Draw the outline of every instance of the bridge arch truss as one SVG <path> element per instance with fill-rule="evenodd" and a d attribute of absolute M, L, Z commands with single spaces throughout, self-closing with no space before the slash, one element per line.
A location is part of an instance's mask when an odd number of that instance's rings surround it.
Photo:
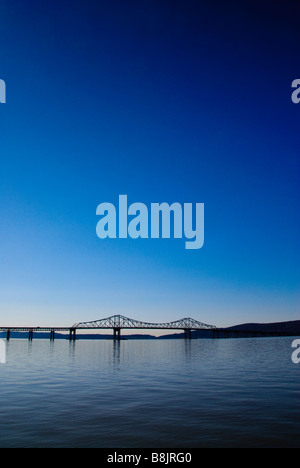
<path fill-rule="evenodd" d="M 133 319 L 120 315 L 115 315 L 107 318 L 94 321 L 86 322 L 82 322 L 74 324 L 72 328 L 77 329 L 149 329 L 184 330 L 213 330 L 217 328 L 213 325 L 209 325 L 196 320 L 192 318 L 185 318 L 175 321 L 171 322 L 159 323 L 155 323 L 145 322 Z"/>

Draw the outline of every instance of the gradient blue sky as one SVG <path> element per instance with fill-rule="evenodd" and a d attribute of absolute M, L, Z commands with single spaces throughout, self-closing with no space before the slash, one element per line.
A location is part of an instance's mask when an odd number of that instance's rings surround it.
<path fill-rule="evenodd" d="M 0 203 L 0 325 L 64 325 L 120 314 L 147 321 L 166 321 L 188 316 L 220 326 L 253 321 L 263 322 L 299 319 L 299 242 L 300 226 L 299 203 L 299 179 L 300 107 L 291 102 L 291 82 L 300 77 L 299 56 L 299 7 L 295 1 L 183 1 L 150 0 L 70 1 L 0 0 L 0 77 L 7 83 L 7 105 L 0 105 L 0 154 L 1 158 Z M 117 203 L 119 194 L 127 194 L 130 202 L 205 202 L 205 246 L 199 251 L 186 251 L 181 240 L 99 240 L 96 235 L 96 206 L 103 201 Z"/>

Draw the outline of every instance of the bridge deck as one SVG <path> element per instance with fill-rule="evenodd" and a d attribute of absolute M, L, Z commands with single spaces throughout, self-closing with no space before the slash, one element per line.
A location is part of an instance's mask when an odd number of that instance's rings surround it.
<path fill-rule="evenodd" d="M 144 322 L 132 319 L 119 315 L 106 318 L 91 322 L 81 322 L 68 327 L 56 326 L 0 326 L 0 331 L 7 333 L 7 339 L 9 340 L 12 332 L 29 332 L 29 340 L 33 340 L 33 332 L 50 332 L 50 339 L 55 340 L 55 332 L 64 332 L 69 333 L 69 339 L 72 341 L 76 340 L 76 332 L 80 330 L 88 331 L 103 330 L 113 330 L 113 338 L 119 340 L 122 330 L 172 330 L 185 331 L 185 338 L 192 338 L 191 331 L 199 331 L 203 330 L 211 332 L 213 337 L 218 338 L 224 337 L 255 336 L 291 336 L 290 334 L 278 332 L 252 330 L 239 330 L 219 328 L 212 325 L 208 325 L 191 318 L 186 318 L 172 322 L 160 323 L 154 323 Z"/>

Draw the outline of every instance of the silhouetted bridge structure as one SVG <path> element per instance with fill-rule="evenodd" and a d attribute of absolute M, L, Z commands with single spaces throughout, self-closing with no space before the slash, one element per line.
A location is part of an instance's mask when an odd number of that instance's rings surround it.
<path fill-rule="evenodd" d="M 274 332 L 226 329 L 203 323 L 191 318 L 185 318 L 176 321 L 163 323 L 156 323 L 144 322 L 128 318 L 121 315 L 117 315 L 95 321 L 77 323 L 70 327 L 6 327 L 0 327 L 0 331 L 5 332 L 7 340 L 9 340 L 12 332 L 28 332 L 28 339 L 32 342 L 34 336 L 34 332 L 50 332 L 50 340 L 55 341 L 55 332 L 62 332 L 67 333 L 69 341 L 76 341 L 76 335 L 78 330 L 102 330 L 109 329 L 113 330 L 113 340 L 121 340 L 121 330 L 140 330 L 144 329 L 151 330 L 180 330 L 184 332 L 184 336 L 187 340 L 192 338 L 192 331 L 210 331 L 213 338 L 234 337 L 244 337 L 255 336 L 259 337 L 268 336 L 287 336 L 284 333 Z"/>

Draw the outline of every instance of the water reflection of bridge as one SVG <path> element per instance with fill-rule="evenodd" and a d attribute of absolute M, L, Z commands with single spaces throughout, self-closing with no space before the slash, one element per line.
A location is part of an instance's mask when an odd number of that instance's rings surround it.
<path fill-rule="evenodd" d="M 144 322 L 128 318 L 121 315 L 117 315 L 95 321 L 77 323 L 70 327 L 0 327 L 0 331 L 6 332 L 7 341 L 9 340 L 12 332 L 28 332 L 28 338 L 31 342 L 34 336 L 34 332 L 50 332 L 50 340 L 54 341 L 56 332 L 66 332 L 70 341 L 76 341 L 77 330 L 102 330 L 109 329 L 113 330 L 113 340 L 118 341 L 121 339 L 121 330 L 174 330 L 183 331 L 185 339 L 192 339 L 192 331 L 209 331 L 212 338 L 235 337 L 262 336 L 283 336 L 283 333 L 266 332 L 262 332 L 247 330 L 238 330 L 218 328 L 216 326 L 203 323 L 191 318 L 184 318 L 173 322 L 157 323 Z"/>

